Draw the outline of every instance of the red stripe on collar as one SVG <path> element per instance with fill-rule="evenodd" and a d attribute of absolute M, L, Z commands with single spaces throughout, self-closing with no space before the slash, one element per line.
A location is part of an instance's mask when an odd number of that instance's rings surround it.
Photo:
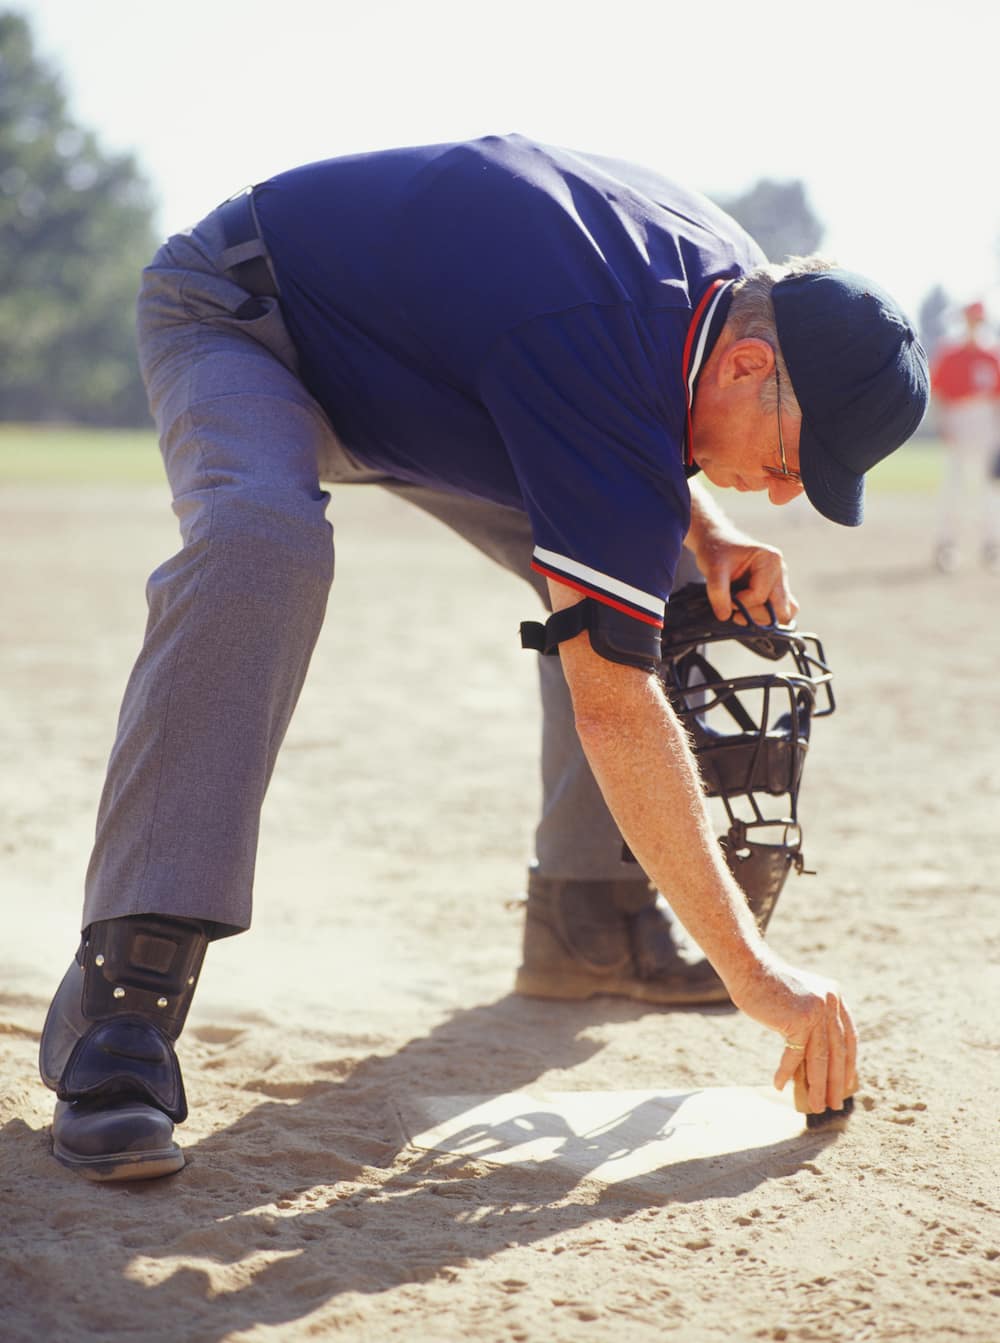
<path fill-rule="evenodd" d="M 688 385 L 691 359 L 696 337 L 700 329 L 702 321 L 714 295 L 727 282 L 723 279 L 719 279 L 711 283 L 695 309 L 686 337 L 682 357 L 682 374 L 687 402 L 687 415 L 685 457 L 685 465 L 693 465 L 693 434 L 692 405 L 693 397 Z"/>

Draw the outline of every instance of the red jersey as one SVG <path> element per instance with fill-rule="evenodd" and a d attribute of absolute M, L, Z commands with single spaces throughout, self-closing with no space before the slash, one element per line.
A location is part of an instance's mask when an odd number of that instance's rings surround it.
<path fill-rule="evenodd" d="M 933 362 L 931 370 L 932 393 L 941 401 L 948 403 L 974 398 L 1000 398 L 1000 357 L 995 350 L 972 341 L 942 347 Z"/>

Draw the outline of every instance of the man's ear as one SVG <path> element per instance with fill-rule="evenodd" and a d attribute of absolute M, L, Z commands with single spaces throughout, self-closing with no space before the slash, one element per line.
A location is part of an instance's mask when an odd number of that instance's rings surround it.
<path fill-rule="evenodd" d="M 774 350 L 768 342 L 758 338 L 746 337 L 735 340 L 727 347 L 720 360 L 718 377 L 721 386 L 737 384 L 749 379 L 751 383 L 761 383 L 770 375 L 775 363 Z"/>

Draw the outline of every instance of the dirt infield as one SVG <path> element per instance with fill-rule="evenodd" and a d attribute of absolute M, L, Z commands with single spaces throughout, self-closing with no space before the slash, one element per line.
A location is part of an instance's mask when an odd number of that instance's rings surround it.
<path fill-rule="evenodd" d="M 862 1031 L 862 1087 L 849 1129 L 612 1187 L 555 1166 L 542 1172 L 418 1153 L 401 1138 L 401 1098 L 532 1089 L 597 1091 L 764 1085 L 778 1060 L 775 1039 L 729 1010 L 662 1012 L 611 1000 L 549 1006 L 510 995 L 521 927 L 509 899 L 520 890 L 537 800 L 535 668 L 516 645 L 517 621 L 533 612 L 531 595 L 426 519 L 374 490 L 343 490 L 334 503 L 339 568 L 328 622 L 266 806 L 252 933 L 213 947 L 180 1050 L 193 1117 L 181 1131 L 190 1162 L 180 1175 L 144 1186 L 93 1188 L 57 1166 L 47 1151 L 51 1097 L 36 1079 L 35 1056 L 43 1011 L 73 948 L 94 812 L 124 679 L 142 633 L 144 576 L 176 546 L 175 528 L 157 489 L 20 486 L 0 494 L 3 966 L 0 976 L 0 1334 L 6 1339 L 251 1340 L 325 1338 L 551 1343 L 713 1340 L 1000 1339 L 1000 1198 L 996 1170 L 1000 1084 L 1000 907 L 996 861 L 1000 802 L 999 579 L 970 566 L 947 580 L 928 567 L 932 504 L 927 495 L 874 495 L 866 528 L 849 534 L 803 512 L 736 498 L 733 510 L 750 529 L 786 547 L 805 626 L 821 633 L 836 674 L 838 715 L 816 731 L 801 798 L 807 857 L 820 874 L 789 881 L 768 936 L 790 958 L 839 975 Z"/>

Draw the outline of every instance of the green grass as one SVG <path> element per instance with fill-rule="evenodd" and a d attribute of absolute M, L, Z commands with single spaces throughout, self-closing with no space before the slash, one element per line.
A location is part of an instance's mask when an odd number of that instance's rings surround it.
<path fill-rule="evenodd" d="M 872 470 L 868 478 L 869 487 L 880 492 L 929 492 L 937 490 L 941 480 L 944 456 L 944 445 L 939 439 L 929 437 L 912 440 Z"/>
<path fill-rule="evenodd" d="M 0 424 L 0 484 L 92 484 L 131 485 L 163 482 L 164 474 L 154 431 L 85 428 L 65 425 L 30 425 Z"/>
<path fill-rule="evenodd" d="M 164 474 L 153 430 L 104 430 L 66 426 L 0 424 L 0 483 L 52 484 L 56 483 L 130 485 L 163 482 Z M 942 446 L 938 439 L 924 438 L 912 441 L 874 469 L 869 478 L 871 489 L 886 492 L 922 492 L 936 490 L 941 476 Z"/>

